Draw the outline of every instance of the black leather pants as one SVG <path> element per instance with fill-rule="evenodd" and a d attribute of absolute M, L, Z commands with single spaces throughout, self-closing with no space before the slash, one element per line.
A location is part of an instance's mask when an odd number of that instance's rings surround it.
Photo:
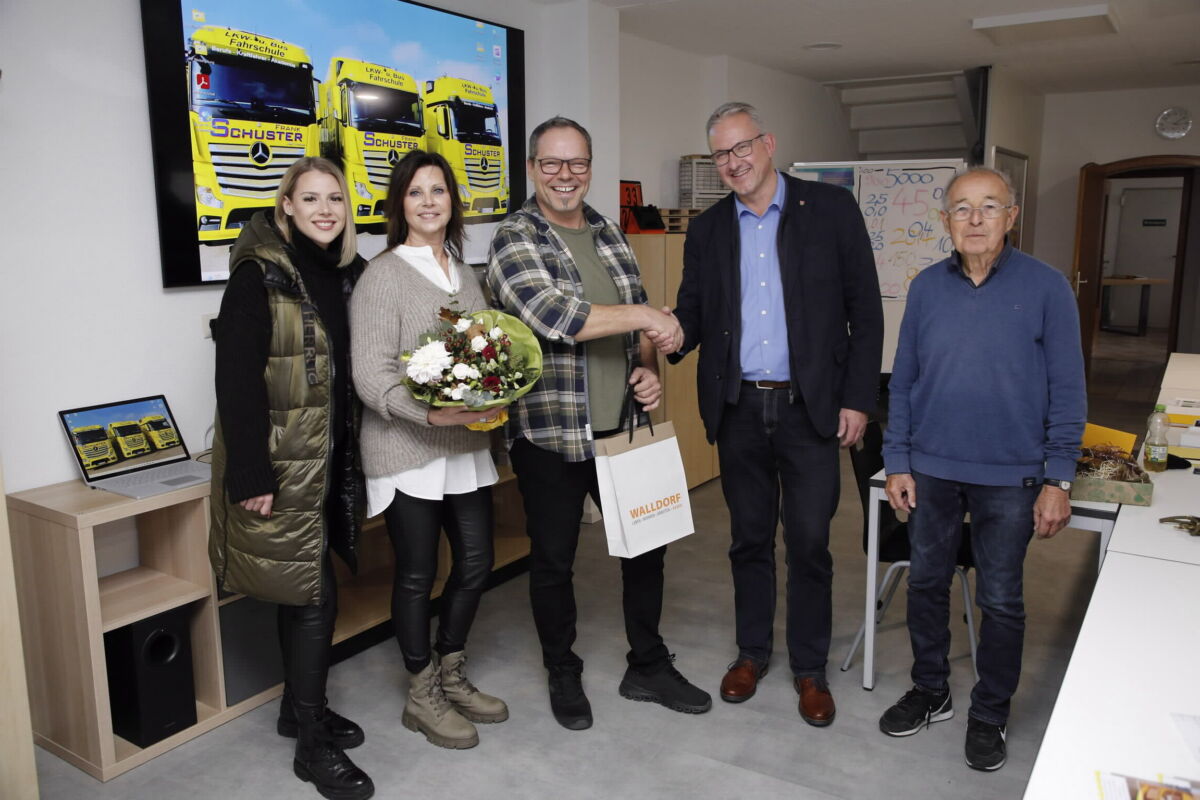
<path fill-rule="evenodd" d="M 322 564 L 323 596 L 319 604 L 301 606 L 279 605 L 278 610 L 278 631 L 286 681 L 297 710 L 323 707 L 325 702 L 325 690 L 330 661 L 331 642 L 337 615 L 337 586 L 330 555 L 327 549 Z"/>
<path fill-rule="evenodd" d="M 393 625 L 406 667 L 410 673 L 418 673 L 430 662 L 430 596 L 436 577 L 440 531 L 445 528 L 452 555 L 452 568 L 441 597 L 441 610 L 436 645 L 437 652 L 443 656 L 463 649 L 493 564 L 492 499 L 490 486 L 469 493 L 447 495 L 441 500 L 428 500 L 412 497 L 398 491 L 384 515 L 396 560 L 392 599 Z"/>

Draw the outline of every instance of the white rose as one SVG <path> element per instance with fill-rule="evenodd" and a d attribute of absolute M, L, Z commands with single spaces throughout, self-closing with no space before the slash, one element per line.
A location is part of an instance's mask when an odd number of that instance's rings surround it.
<path fill-rule="evenodd" d="M 406 375 L 416 383 L 423 385 L 440 379 L 444 371 L 451 366 L 451 355 L 446 351 L 443 341 L 434 341 L 417 348 L 413 353 L 406 366 Z"/>
<path fill-rule="evenodd" d="M 482 376 L 480 370 L 474 367 L 468 367 L 468 378 L 474 380 L 478 379 Z"/>
<path fill-rule="evenodd" d="M 481 336 L 476 336 L 471 340 L 470 344 L 473 351 L 477 353 L 482 351 L 488 344 L 487 340 Z"/>
<path fill-rule="evenodd" d="M 459 380 L 469 379 L 472 368 L 468 365 L 464 363 L 455 363 L 452 370 L 453 377 Z"/>
<path fill-rule="evenodd" d="M 491 329 L 488 333 L 489 337 L 494 340 L 498 340 L 502 338 L 503 334 L 502 329 L 498 326 Z"/>
<path fill-rule="evenodd" d="M 446 397 L 451 397 L 453 389 L 446 387 L 441 389 L 441 394 Z"/>
<path fill-rule="evenodd" d="M 455 332 L 462 333 L 472 326 L 472 320 L 466 317 L 462 317 L 454 324 Z"/>
<path fill-rule="evenodd" d="M 463 393 L 468 387 L 464 384 L 458 384 L 453 389 L 451 393 L 451 398 L 456 401 L 461 401 L 463 397 Z"/>

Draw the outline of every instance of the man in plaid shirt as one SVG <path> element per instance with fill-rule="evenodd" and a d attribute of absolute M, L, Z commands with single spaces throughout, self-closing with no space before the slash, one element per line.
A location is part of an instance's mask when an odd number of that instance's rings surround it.
<path fill-rule="evenodd" d="M 577 618 L 572 572 L 586 495 L 599 499 L 592 441 L 620 430 L 627 385 L 644 411 L 656 409 L 662 397 L 655 344 L 640 332 L 649 330 L 673 352 L 682 344 L 682 332 L 675 317 L 647 305 L 636 260 L 620 228 L 584 203 L 591 179 L 591 137 L 578 123 L 558 116 L 537 126 L 530 137 L 527 173 L 536 194 L 499 226 L 492 242 L 486 278 L 496 305 L 525 322 L 539 338 L 543 351 L 543 374 L 538 384 L 511 408 L 507 432 L 512 463 L 524 501 L 530 540 L 530 599 L 549 677 L 550 706 L 558 723 L 571 730 L 590 728 L 593 716 L 581 683 L 582 661 L 573 650 Z M 618 690 L 625 698 L 656 702 L 683 713 L 703 713 L 712 706 L 709 695 L 688 682 L 677 670 L 658 630 L 662 603 L 665 546 L 621 562 L 629 665 Z"/>

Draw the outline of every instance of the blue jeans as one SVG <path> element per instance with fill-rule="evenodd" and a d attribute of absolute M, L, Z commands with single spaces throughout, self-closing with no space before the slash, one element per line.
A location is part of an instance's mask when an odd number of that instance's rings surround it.
<path fill-rule="evenodd" d="M 950 589 L 963 526 L 964 513 L 971 513 L 970 532 L 976 572 L 976 602 L 982 613 L 977 660 L 979 679 L 972 692 L 969 715 L 990 724 L 1006 725 L 1011 697 L 1016 691 L 1020 675 L 1025 617 L 1023 598 L 1023 562 L 1033 531 L 1033 506 L 1042 487 L 984 486 L 940 479 L 914 472 L 917 504 L 907 524 L 912 548 L 908 587 L 908 625 L 914 658 L 912 680 L 920 688 L 938 691 L 946 689 L 950 670 L 948 661 Z"/>
<path fill-rule="evenodd" d="M 776 533 L 782 510 L 783 534 L 787 563 L 786 594 L 787 639 L 791 672 L 797 677 L 824 677 L 830 643 L 832 611 L 832 558 L 828 548 L 830 522 L 836 510 L 839 493 L 839 447 L 836 437 L 823 437 L 814 430 L 802 399 L 790 402 L 788 390 L 758 389 L 743 383 L 738 404 L 726 406 L 717 441 L 723 491 L 731 515 L 731 545 L 729 551 L 734 588 L 736 633 L 739 657 L 746 657 L 765 665 L 772 654 L 776 595 Z"/>

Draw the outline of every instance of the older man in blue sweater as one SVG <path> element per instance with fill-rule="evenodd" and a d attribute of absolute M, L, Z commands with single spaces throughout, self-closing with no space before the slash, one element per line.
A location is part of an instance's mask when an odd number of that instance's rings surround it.
<path fill-rule="evenodd" d="M 1086 396 L 1078 317 L 1073 292 L 1062 273 L 1005 244 L 1018 212 L 1012 185 L 1001 172 L 976 167 L 955 178 L 945 192 L 942 217 L 957 251 L 948 259 L 923 270 L 911 283 L 890 385 L 889 425 L 884 446 L 888 498 L 894 509 L 908 511 L 912 551 L 908 593 L 908 625 L 914 655 L 913 686 L 879 721 L 883 733 L 903 737 L 954 715 L 949 690 L 949 592 L 965 513 L 969 513 L 977 580 L 976 601 L 983 615 L 977 658 L 979 679 L 972 691 L 965 745 L 966 764 L 978 770 L 997 770 L 1006 761 L 1006 728 L 1010 702 L 1019 681 L 1024 629 L 1023 562 L 1031 536 L 1051 537 L 1071 518 L 1069 491 L 1086 417 Z"/>

